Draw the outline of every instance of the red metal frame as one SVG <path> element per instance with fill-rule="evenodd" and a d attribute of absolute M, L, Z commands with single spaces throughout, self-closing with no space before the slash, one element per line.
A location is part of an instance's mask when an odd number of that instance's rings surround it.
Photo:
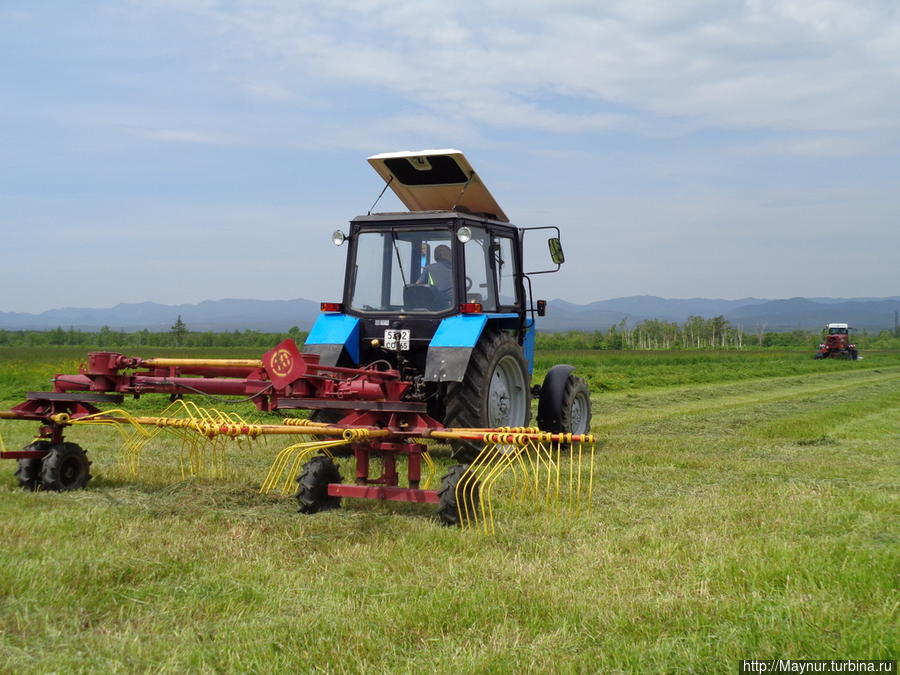
<path fill-rule="evenodd" d="M 387 441 L 355 444 L 353 448 L 356 461 L 355 484 L 329 484 L 327 490 L 329 496 L 438 504 L 439 499 L 437 491 L 420 489 L 421 473 L 421 455 L 428 450 L 425 444 Z M 407 478 L 409 487 L 400 487 L 397 466 L 398 456 L 405 457 L 407 462 Z M 371 457 L 376 453 L 380 453 L 383 469 L 381 476 L 374 478 L 369 475 Z"/>
<path fill-rule="evenodd" d="M 63 412 L 73 419 L 102 412 L 93 403 L 101 401 L 119 401 L 121 393 L 137 396 L 150 393 L 237 396 L 250 397 L 261 411 L 282 408 L 336 408 L 349 411 L 339 425 L 354 428 L 389 429 L 392 433 L 388 440 L 359 442 L 353 446 L 356 461 L 355 484 L 330 484 L 327 492 L 333 496 L 425 503 L 438 503 L 437 491 L 420 489 L 422 453 L 428 449 L 425 445 L 406 440 L 444 427 L 427 415 L 425 403 L 402 400 L 410 383 L 401 380 L 399 371 L 368 368 L 345 368 L 320 365 L 318 354 L 301 354 L 293 340 L 285 340 L 264 355 L 260 361 L 180 359 L 144 359 L 111 352 L 92 352 L 78 374 L 54 377 L 54 391 L 29 394 L 28 399 L 3 415 L 7 418 L 44 422 L 39 435 L 54 444 L 62 442 L 65 423 L 55 416 Z M 36 449 L 2 453 L 1 458 L 17 459 L 43 456 L 47 453 Z M 383 471 L 377 478 L 369 475 L 371 459 L 378 454 Z M 398 460 L 406 460 L 407 487 L 399 486 Z"/>
<path fill-rule="evenodd" d="M 258 408 L 265 411 L 275 410 L 282 406 L 290 409 L 292 400 L 303 399 L 304 407 L 316 408 L 315 400 L 322 401 L 325 407 L 336 405 L 351 409 L 353 401 L 376 401 L 399 402 L 410 384 L 402 380 L 398 371 L 367 368 L 348 368 L 320 365 L 318 355 L 300 353 L 293 340 L 287 339 L 265 354 L 257 367 L 224 366 L 212 360 L 203 365 L 155 366 L 156 359 L 144 359 L 111 352 L 94 352 L 89 354 L 87 364 L 75 375 L 57 375 L 54 379 L 54 392 L 113 392 L 138 396 L 151 393 L 177 394 L 198 394 L 251 397 Z"/>

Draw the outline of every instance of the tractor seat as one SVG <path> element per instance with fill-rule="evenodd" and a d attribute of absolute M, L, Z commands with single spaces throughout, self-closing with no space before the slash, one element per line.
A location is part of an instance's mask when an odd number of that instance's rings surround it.
<path fill-rule="evenodd" d="M 403 295 L 404 309 L 409 310 L 423 310 L 434 311 L 445 309 L 449 306 L 449 301 L 442 293 L 432 286 L 420 285 L 405 285 Z"/>

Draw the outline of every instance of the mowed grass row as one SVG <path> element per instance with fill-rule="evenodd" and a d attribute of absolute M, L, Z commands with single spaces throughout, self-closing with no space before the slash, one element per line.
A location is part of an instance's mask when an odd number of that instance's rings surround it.
<path fill-rule="evenodd" d="M 576 515 L 536 511 L 519 504 L 497 503 L 497 536 L 439 527 L 429 507 L 350 501 L 341 510 L 309 517 L 298 516 L 289 497 L 259 495 L 256 488 L 278 444 L 231 451 L 229 480 L 179 479 L 177 442 L 161 438 L 144 451 L 144 472 L 132 479 L 118 467 L 115 434 L 95 427 L 72 433 L 91 452 L 96 478 L 83 493 L 27 494 L 14 488 L 12 461 L 0 465 L 0 515 L 4 536 L 0 557 L 0 670 L 133 670 L 407 672 L 419 671 L 732 672 L 741 658 L 896 658 L 900 535 L 897 524 L 900 355 L 886 353 L 860 362 L 815 362 L 801 353 L 782 376 L 771 374 L 772 362 L 751 353 L 744 362 L 731 353 L 677 366 L 662 353 L 657 376 L 647 355 L 634 378 L 648 382 L 594 395 L 595 431 L 604 440 L 592 504 Z M 627 371 L 623 355 L 574 353 L 554 360 L 586 361 L 591 379 Z M 0 425 L 8 447 L 25 443 L 34 429 L 23 422 Z M 695 368 L 719 375 L 694 384 Z M 452 461 L 435 450 L 442 469 Z"/>

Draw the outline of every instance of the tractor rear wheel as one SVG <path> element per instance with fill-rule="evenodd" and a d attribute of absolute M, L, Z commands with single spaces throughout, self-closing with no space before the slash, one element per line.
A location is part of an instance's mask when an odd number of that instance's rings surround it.
<path fill-rule="evenodd" d="M 18 460 L 18 465 L 14 474 L 21 488 L 25 490 L 32 491 L 41 489 L 41 474 L 43 458 L 24 458 Z M 25 451 L 41 451 L 46 452 L 50 445 L 48 441 L 36 441 L 22 448 Z"/>
<path fill-rule="evenodd" d="M 454 428 L 489 428 L 526 426 L 530 420 L 531 410 L 530 378 L 527 365 L 520 346 L 513 337 L 504 332 L 490 331 L 483 335 L 472 352 L 464 378 L 461 382 L 451 384 L 447 387 L 445 425 Z M 481 449 L 481 445 L 463 441 L 452 443 L 454 457 L 463 461 L 471 461 Z"/>
<path fill-rule="evenodd" d="M 48 454 L 44 458 L 41 471 L 41 477 L 42 489 L 50 491 L 70 491 L 84 488 L 91 478 L 89 462 L 85 451 L 76 443 L 64 442 L 50 446 Z"/>
<path fill-rule="evenodd" d="M 460 489 L 469 495 L 463 506 L 465 515 L 461 517 L 460 508 L 457 498 L 457 487 L 469 465 L 451 465 L 441 481 L 441 487 L 438 491 L 439 503 L 437 515 L 444 526 L 460 526 L 466 521 L 472 521 L 479 506 L 480 490 L 479 484 L 470 478 L 466 479 Z"/>
<path fill-rule="evenodd" d="M 300 513 L 311 514 L 338 508 L 340 504 L 340 497 L 329 496 L 327 492 L 328 483 L 340 483 L 342 479 L 338 468 L 333 459 L 325 456 L 317 456 L 308 461 L 304 466 L 302 471 L 296 480 L 298 484 L 298 489 L 295 495 L 299 506 L 298 510 Z"/>

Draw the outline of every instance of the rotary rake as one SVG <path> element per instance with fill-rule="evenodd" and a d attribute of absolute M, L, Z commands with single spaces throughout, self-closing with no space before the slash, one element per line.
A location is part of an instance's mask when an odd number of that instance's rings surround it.
<path fill-rule="evenodd" d="M 536 507 L 579 507 L 590 502 L 594 482 L 595 438 L 589 434 L 548 433 L 535 427 L 449 428 L 427 415 L 425 403 L 403 398 L 411 383 L 401 379 L 399 371 L 377 367 L 349 368 L 321 365 L 317 354 L 301 354 L 292 340 L 285 340 L 258 360 L 141 358 L 110 352 L 92 352 L 78 374 L 55 376 L 53 392 L 28 392 L 25 401 L 0 414 L 0 419 L 34 421 L 41 424 L 36 439 L 20 451 L 9 451 L 0 443 L 0 458 L 18 459 L 17 480 L 25 489 L 68 490 L 83 488 L 90 478 L 90 463 L 83 448 L 64 439 L 68 430 L 89 425 L 113 426 L 122 437 L 121 464 L 127 475 L 140 473 L 142 454 L 161 432 L 180 439 L 179 463 L 182 477 L 201 475 L 221 477 L 226 474 L 226 448 L 233 443 L 240 445 L 283 436 L 290 442 L 277 453 L 260 489 L 264 493 L 295 493 L 301 513 L 315 513 L 337 507 L 343 497 L 434 504 L 443 523 L 494 532 L 494 501 L 498 496 Z M 286 416 L 275 423 L 248 420 L 236 414 L 199 406 L 181 397 L 192 394 L 239 397 L 252 402 L 261 413 L 284 413 L 299 409 L 339 412 L 339 422 L 333 424 Z M 452 465 L 437 485 L 437 467 L 428 449 L 440 443 L 465 443 L 480 449 L 469 464 Z M 125 394 L 137 397 L 147 394 L 169 394 L 174 402 L 158 416 L 138 416 L 120 406 Z M 353 482 L 344 482 L 338 457 L 352 457 Z M 380 474 L 373 473 L 373 465 L 380 465 Z M 405 462 L 405 477 L 398 469 Z"/>

